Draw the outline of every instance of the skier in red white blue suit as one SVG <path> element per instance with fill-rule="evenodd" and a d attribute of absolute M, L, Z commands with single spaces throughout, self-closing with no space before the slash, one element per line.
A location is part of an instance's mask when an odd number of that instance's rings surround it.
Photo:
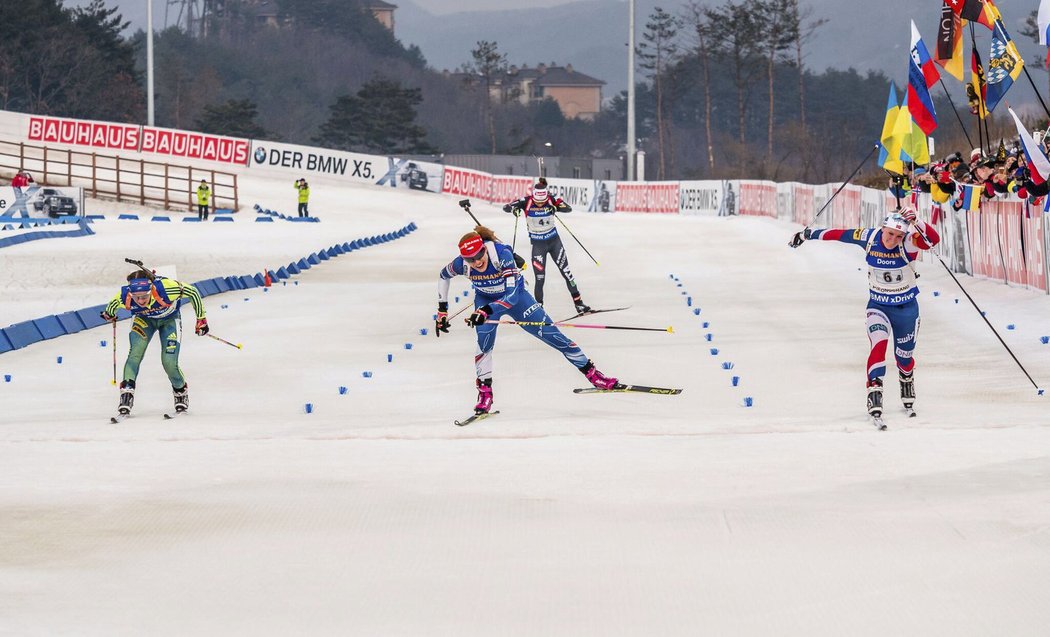
<path fill-rule="evenodd" d="M 573 365 L 582 372 L 595 388 L 612 390 L 619 381 L 601 373 L 575 343 L 562 333 L 525 286 L 510 246 L 498 241 L 490 229 L 480 226 L 463 236 L 459 242 L 459 255 L 441 270 L 439 277 L 436 335 L 447 333 L 450 326 L 448 315 L 448 296 L 451 279 L 462 274 L 470 280 L 475 292 L 475 310 L 465 322 L 475 328 L 477 335 L 476 366 L 478 397 L 475 414 L 489 413 L 493 402 L 492 377 L 492 356 L 499 319 L 505 316 L 521 323 L 520 327 L 559 352 Z"/>
<path fill-rule="evenodd" d="M 870 346 L 867 368 L 868 412 L 876 419 L 881 419 L 883 379 L 886 372 L 885 360 L 891 332 L 894 338 L 894 354 L 899 374 L 901 397 L 909 416 L 914 415 L 912 408 L 915 399 L 914 382 L 914 352 L 919 321 L 917 274 L 912 264 L 920 250 L 929 250 L 941 240 L 934 227 L 917 218 L 914 209 L 906 207 L 886 217 L 881 228 L 835 229 L 806 229 L 795 234 L 789 245 L 797 247 L 807 240 L 837 241 L 856 245 L 865 249 L 868 268 L 869 300 L 867 307 L 867 330 Z"/>

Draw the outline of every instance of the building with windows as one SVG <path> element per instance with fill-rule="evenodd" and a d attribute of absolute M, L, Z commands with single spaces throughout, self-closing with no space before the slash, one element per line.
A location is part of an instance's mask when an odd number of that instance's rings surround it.
<path fill-rule="evenodd" d="M 513 65 L 493 80 L 489 90 L 491 100 L 505 102 L 517 100 L 524 104 L 550 98 L 555 101 L 566 118 L 593 119 L 600 111 L 602 99 L 602 87 L 605 82 L 575 70 L 571 64 L 560 66 L 553 62 L 549 65 L 540 64 L 535 67 Z M 448 75 L 460 78 L 466 83 L 476 85 L 482 82 L 482 78 L 474 73 L 459 72 L 450 74 L 446 71 Z"/>

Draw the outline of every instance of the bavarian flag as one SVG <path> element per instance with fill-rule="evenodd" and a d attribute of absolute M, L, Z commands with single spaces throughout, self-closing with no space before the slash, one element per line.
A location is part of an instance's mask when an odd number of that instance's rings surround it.
<path fill-rule="evenodd" d="M 989 113 L 993 111 L 996 106 L 1023 70 L 1024 62 L 1016 46 L 1006 31 L 1001 18 L 996 20 L 993 30 L 989 61 L 985 72 L 986 88 L 986 108 Z"/>

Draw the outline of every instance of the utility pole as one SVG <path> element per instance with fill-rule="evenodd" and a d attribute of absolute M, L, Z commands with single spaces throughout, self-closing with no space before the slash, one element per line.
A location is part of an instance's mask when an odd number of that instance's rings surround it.
<path fill-rule="evenodd" d="M 627 181 L 633 181 L 635 177 L 636 134 L 635 129 L 635 82 L 634 78 L 635 64 L 635 0 L 629 0 L 629 14 L 628 62 L 627 77 L 628 85 L 627 108 Z"/>
<path fill-rule="evenodd" d="M 147 43 L 147 125 L 151 126 L 155 126 L 154 83 L 154 62 L 153 39 L 153 0 L 146 0 L 147 6 L 147 29 L 146 33 Z"/>

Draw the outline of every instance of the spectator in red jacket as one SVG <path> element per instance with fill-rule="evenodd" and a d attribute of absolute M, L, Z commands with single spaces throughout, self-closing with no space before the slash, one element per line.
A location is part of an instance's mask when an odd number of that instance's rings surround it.
<path fill-rule="evenodd" d="M 18 189 L 27 187 L 35 183 L 31 175 L 26 170 L 21 170 L 12 178 L 11 186 Z"/>

